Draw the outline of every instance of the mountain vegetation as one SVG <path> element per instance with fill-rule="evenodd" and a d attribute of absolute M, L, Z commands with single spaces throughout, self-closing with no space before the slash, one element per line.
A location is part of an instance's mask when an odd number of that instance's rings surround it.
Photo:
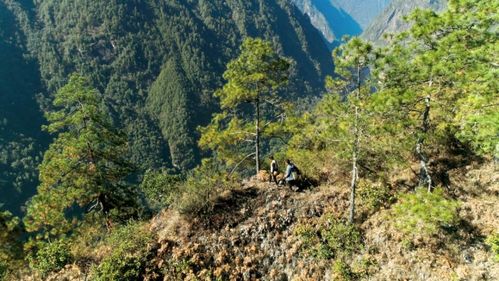
<path fill-rule="evenodd" d="M 0 75 L 2 83 L 0 83 L 0 191 L 3 195 L 0 199 L 0 205 L 18 215 L 22 212 L 20 207 L 33 193 L 22 193 L 23 188 L 35 190 L 37 175 L 36 168 L 41 158 L 41 152 L 46 146 L 47 138 L 40 128 L 43 122 L 43 115 L 37 103 L 36 95 L 40 93 L 42 89 L 37 62 L 27 54 L 27 38 L 22 32 L 15 16 L 4 3 L 0 1 L 0 51 Z"/>
<path fill-rule="evenodd" d="M 40 129 L 44 121 L 42 111 L 51 110 L 55 92 L 65 84 L 72 73 L 76 72 L 88 78 L 92 87 L 102 93 L 106 111 L 112 123 L 126 135 L 128 143 L 126 153 L 129 160 L 141 170 L 166 168 L 185 172 L 200 163 L 201 154 L 197 147 L 199 136 L 196 126 L 209 124 L 210 115 L 220 109 L 212 94 L 222 83 L 225 64 L 237 55 L 238 47 L 245 36 L 260 36 L 272 41 L 280 54 L 288 56 L 294 61 L 287 93 L 298 98 L 318 96 L 325 76 L 333 72 L 328 48 L 320 42 L 320 35 L 302 14 L 286 1 L 127 1 L 22 1 L 0 0 L 2 61 L 0 72 L 5 82 L 1 86 L 1 108 L 0 181 L 2 192 L 7 192 L 9 200 L 2 200 L 6 208 L 20 214 L 23 203 L 34 194 L 38 183 L 36 167 L 40 164 L 43 152 L 51 138 Z"/>
<path fill-rule="evenodd" d="M 499 111 L 497 43 L 498 2 L 477 0 L 449 0 L 446 10 L 416 9 L 407 18 L 407 30 L 388 38 L 391 44 L 381 47 L 354 36 L 333 51 L 334 64 L 320 65 L 324 45 L 307 45 L 310 39 L 321 40 L 316 30 L 308 35 L 302 30 L 310 24 L 286 1 L 132 1 L 118 2 L 42 0 L 32 3 L 5 1 L 0 6 L 19 26 L 22 41 L 11 41 L 18 60 L 39 63 L 41 92 L 37 104 L 45 113 L 44 129 L 50 137 L 41 161 L 27 152 L 31 164 L 39 162 L 37 192 L 27 203 L 24 217 L 0 210 L 0 280 L 459 280 L 495 280 L 499 275 L 497 206 L 499 202 Z M 272 154 L 279 163 L 291 158 L 297 178 L 292 182 L 279 173 L 280 184 L 271 183 L 263 159 Z M 13 166 L 7 170 L 15 176 L 25 168 Z M 14 112 L 5 111 L 5 120 L 13 120 Z M 44 145 L 34 136 L 25 141 Z M 6 134 L 10 141 L 19 141 L 19 136 Z"/>
<path fill-rule="evenodd" d="M 236 163 L 239 165 L 251 156 L 255 158 L 256 175 L 260 171 L 261 153 L 262 145 L 267 144 L 272 135 L 272 128 L 275 128 L 283 112 L 282 107 L 283 101 L 276 95 L 279 91 L 288 81 L 290 62 L 273 51 L 269 42 L 265 42 L 260 39 L 246 39 L 241 46 L 241 53 L 238 58 L 230 62 L 224 75 L 227 82 L 216 94 L 220 99 L 220 103 L 223 111 L 213 117 L 213 122 L 207 127 L 202 129 L 202 136 L 200 142 L 201 147 L 209 148 L 215 153 L 217 158 L 223 160 L 229 165 Z M 245 151 L 244 142 L 254 146 L 254 151 L 244 156 L 239 156 L 241 151 Z M 248 112 L 247 105 L 252 107 L 251 113 Z"/>

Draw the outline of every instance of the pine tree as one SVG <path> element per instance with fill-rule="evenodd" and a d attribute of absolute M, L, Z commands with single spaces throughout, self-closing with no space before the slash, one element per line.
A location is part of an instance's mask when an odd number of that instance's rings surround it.
<path fill-rule="evenodd" d="M 126 139 L 124 135 L 114 129 L 102 106 L 101 97 L 97 91 L 90 86 L 88 80 L 78 75 L 73 75 L 66 86 L 62 87 L 56 94 L 53 104 L 58 110 L 45 114 L 49 123 L 45 128 L 49 133 L 57 135 L 45 154 L 40 168 L 38 193 L 28 202 L 25 220 L 26 229 L 31 232 L 35 232 L 42 238 L 47 239 L 67 233 L 78 223 L 78 218 L 83 212 L 83 218 L 94 214 L 110 225 L 112 220 L 127 218 L 138 211 L 137 201 L 133 190 L 126 180 L 133 170 L 132 165 L 123 158 L 127 147 Z"/>
<path fill-rule="evenodd" d="M 492 67 L 494 63 L 494 41 L 497 35 L 493 28 L 496 16 L 492 11 L 498 4 L 473 0 L 457 0 L 449 2 L 449 9 L 441 14 L 426 10 L 417 10 L 409 18 L 412 28 L 398 37 L 385 52 L 383 62 L 377 70 L 382 81 L 381 90 L 377 98 L 385 101 L 383 110 L 392 123 L 404 123 L 403 134 L 399 134 L 399 142 L 412 143 L 414 152 L 420 163 L 420 186 L 425 186 L 430 192 L 434 184 L 431 174 L 431 157 L 441 148 L 448 149 L 456 139 L 471 146 L 476 153 L 490 155 L 498 142 L 499 132 L 497 109 L 499 103 L 497 77 L 497 71 Z"/>
<path fill-rule="evenodd" d="M 367 78 L 369 69 L 375 61 L 376 55 L 371 45 L 358 38 L 353 38 L 344 45 L 337 48 L 334 52 L 335 70 L 339 77 L 334 78 L 328 78 L 326 86 L 334 97 L 326 99 L 323 111 L 330 118 L 332 123 L 330 129 L 334 128 L 336 136 L 343 136 L 340 140 L 340 145 L 351 151 L 350 157 L 352 165 L 351 174 L 351 183 L 350 208 L 349 221 L 353 224 L 355 211 L 355 199 L 356 191 L 359 175 L 359 160 L 361 156 L 361 144 L 362 138 L 366 136 L 368 131 L 367 127 L 368 109 L 367 104 L 372 90 L 370 82 Z M 346 95 L 344 99 L 338 97 Z"/>
<path fill-rule="evenodd" d="M 281 57 L 273 48 L 271 43 L 260 39 L 247 38 L 243 42 L 240 55 L 229 63 L 223 77 L 227 82 L 221 89 L 216 92 L 216 96 L 220 98 L 222 112 L 214 116 L 210 125 L 201 129 L 202 135 L 199 145 L 203 148 L 213 150 L 221 159 L 225 159 L 229 165 L 234 163 L 236 167 L 242 162 L 252 156 L 255 156 L 255 167 L 257 174 L 260 169 L 261 148 L 262 138 L 267 137 L 275 122 L 282 111 L 282 102 L 279 98 L 278 92 L 288 81 L 290 65 L 288 59 Z M 246 142 L 254 145 L 254 151 L 242 157 Z"/>

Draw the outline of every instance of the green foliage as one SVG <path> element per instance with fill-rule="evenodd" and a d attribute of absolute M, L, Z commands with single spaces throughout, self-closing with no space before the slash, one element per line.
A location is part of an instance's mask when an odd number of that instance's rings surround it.
<path fill-rule="evenodd" d="M 491 156 L 499 140 L 496 132 L 499 132 L 497 111 L 499 98 L 497 94 L 498 84 L 497 69 L 489 66 L 495 62 L 497 30 L 495 26 L 498 14 L 489 12 L 498 8 L 497 3 L 473 0 L 449 0 L 449 8 L 440 14 L 427 10 L 417 10 L 409 18 L 411 28 L 393 41 L 387 49 L 376 71 L 381 80 L 381 87 L 380 99 L 385 100 L 382 110 L 387 118 L 388 123 L 404 123 L 404 133 L 393 138 L 394 143 L 400 142 L 415 143 L 416 139 L 423 140 L 428 147 L 427 151 L 433 151 L 441 147 L 446 148 L 451 145 L 447 141 L 456 138 L 465 144 L 469 144 L 475 153 L 485 156 Z M 430 125 L 428 132 L 421 132 L 421 120 L 426 98 L 430 99 L 431 110 L 429 120 Z"/>
<path fill-rule="evenodd" d="M 56 138 L 44 155 L 44 159 L 40 167 L 40 184 L 37 194 L 29 201 L 25 221 L 26 229 L 31 232 L 36 232 L 38 237 L 46 239 L 68 233 L 76 224 L 78 218 L 68 218 L 68 215 L 77 215 L 74 209 L 75 206 L 100 213 L 107 219 L 121 220 L 137 214 L 140 210 L 137 200 L 137 193 L 125 180 L 134 169 L 124 157 L 127 147 L 123 133 L 116 131 L 102 107 L 101 97 L 96 90 L 91 87 L 86 79 L 78 75 L 73 75 L 68 84 L 57 92 L 53 104 L 59 110 L 47 113 L 49 124 L 46 128 L 48 132 L 57 134 Z"/>
<path fill-rule="evenodd" d="M 499 263 L 499 233 L 494 233 L 496 234 L 491 234 L 491 235 L 487 237 L 486 244 L 490 246 L 488 247 L 491 247 L 491 250 L 494 256 L 495 261 Z"/>
<path fill-rule="evenodd" d="M 141 276 L 145 271 L 145 268 L 150 258 L 151 247 L 154 242 L 154 238 L 151 232 L 147 229 L 147 225 L 136 222 L 131 222 L 128 224 L 120 227 L 114 230 L 112 234 L 103 243 L 111 249 L 111 253 L 104 258 L 98 266 L 93 267 L 91 272 L 92 280 L 101 281 L 114 281 L 139 280 Z"/>
<path fill-rule="evenodd" d="M 261 142 L 267 141 L 271 138 L 280 114 L 282 114 L 282 101 L 278 94 L 280 89 L 288 82 L 290 65 L 289 61 L 278 54 L 271 42 L 260 39 L 246 38 L 241 46 L 241 52 L 239 56 L 228 64 L 224 77 L 227 82 L 215 95 L 220 98 L 220 104 L 223 111 L 213 117 L 211 124 L 201 129 L 202 136 L 199 143 L 201 147 L 212 151 L 230 166 L 237 166 L 252 155 L 248 153 L 254 145 L 258 171 L 259 166 Z"/>
<path fill-rule="evenodd" d="M 435 235 L 441 232 L 442 228 L 454 226 L 458 223 L 458 215 L 457 210 L 459 206 L 459 202 L 445 197 L 442 189 L 440 188 L 431 193 L 422 188 L 412 193 L 404 194 L 399 197 L 399 202 L 393 206 L 394 215 L 393 220 L 395 221 L 397 228 L 401 230 L 407 237 L 415 238 Z"/>
<path fill-rule="evenodd" d="M 19 218 L 15 217 L 9 212 L 0 210 L 0 279 L 11 271 L 14 270 L 17 265 L 18 261 L 22 258 L 22 246 L 20 238 L 22 231 Z"/>
<path fill-rule="evenodd" d="M 324 259 L 341 259 L 350 255 L 361 249 L 362 245 L 362 239 L 361 234 L 355 225 L 336 219 L 329 215 L 326 215 L 321 218 L 318 224 L 314 226 L 310 225 L 300 225 L 295 229 L 294 233 L 302 238 L 304 249 L 307 253 L 317 258 Z"/>
<path fill-rule="evenodd" d="M 71 262 L 72 258 L 67 240 L 63 239 L 59 239 L 51 242 L 42 242 L 38 243 L 38 249 L 35 254 L 28 256 L 30 267 L 38 271 L 42 276 L 46 276 L 48 273 L 60 270 L 66 265 Z"/>
<path fill-rule="evenodd" d="M 318 103 L 311 113 L 306 113 L 300 118 L 291 118 L 287 124 L 287 128 L 293 136 L 288 143 L 288 154 L 299 165 L 311 171 L 306 172 L 317 176 L 321 179 L 330 180 L 350 169 L 354 152 L 360 168 L 359 174 L 374 173 L 383 171 L 393 162 L 399 152 L 396 147 L 391 144 L 383 128 L 384 118 L 377 109 L 380 102 L 372 92 L 373 88 L 377 85 L 375 79 L 369 76 L 367 69 L 374 67 L 377 61 L 378 54 L 369 43 L 363 41 L 358 38 L 353 38 L 344 45 L 336 49 L 334 55 L 338 76 L 334 78 L 329 77 L 326 81 L 327 94 Z"/>
<path fill-rule="evenodd" d="M 376 183 L 369 181 L 365 180 L 361 180 L 359 183 L 358 190 L 359 204 L 361 208 L 370 213 L 376 212 L 381 208 L 388 205 L 392 202 L 394 198 L 389 189 L 385 184 L 380 183 Z"/>
<path fill-rule="evenodd" d="M 145 195 L 150 208 L 155 211 L 159 211 L 163 208 L 170 206 L 178 195 L 176 194 L 180 191 L 179 187 L 181 184 L 182 176 L 169 174 L 168 171 L 164 170 L 154 171 L 156 170 L 148 170 L 144 175 L 140 188 Z"/>
<path fill-rule="evenodd" d="M 220 192 L 231 188 L 233 183 L 224 171 L 224 166 L 215 160 L 213 159 L 204 159 L 201 165 L 188 174 L 187 180 L 178 188 L 182 191 L 175 206 L 181 213 L 193 216 L 200 216 L 208 214 L 211 212 L 214 206 L 214 200 Z"/>
<path fill-rule="evenodd" d="M 36 101 L 35 95 L 41 91 L 41 82 L 38 67 L 33 58 L 27 55 L 26 38 L 22 32 L 22 23 L 16 19 L 15 13 L 10 8 L 6 1 L 0 1 L 0 7 L 0 107 L 0 192 L 1 196 L 0 203 L 6 204 L 3 207 L 17 215 L 21 215 L 21 207 L 27 199 L 33 195 L 36 189 L 37 179 L 37 167 L 41 160 L 41 152 L 44 148 L 46 141 L 46 135 L 39 132 L 43 121 L 43 116 Z"/>
<path fill-rule="evenodd" d="M 357 276 L 356 275 L 352 270 L 351 266 L 349 264 L 342 260 L 336 260 L 333 264 L 333 268 L 334 280 L 343 281 L 348 281 L 357 280 Z"/>

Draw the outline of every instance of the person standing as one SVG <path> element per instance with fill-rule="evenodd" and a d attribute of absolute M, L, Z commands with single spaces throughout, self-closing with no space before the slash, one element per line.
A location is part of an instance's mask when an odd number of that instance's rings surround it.
<path fill-rule="evenodd" d="M 278 165 L 277 162 L 272 155 L 269 158 L 270 162 L 271 160 L 270 167 L 270 177 L 269 182 L 273 182 L 277 185 L 278 184 L 277 180 L 277 176 L 279 173 Z"/>

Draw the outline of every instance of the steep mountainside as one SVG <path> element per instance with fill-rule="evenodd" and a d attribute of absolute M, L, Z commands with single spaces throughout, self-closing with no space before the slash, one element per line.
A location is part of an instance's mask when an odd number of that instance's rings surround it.
<path fill-rule="evenodd" d="M 3 2 L 0 2 L 0 194 L 1 192 L 0 205 L 5 204 L 5 208 L 12 210 L 17 215 L 21 211 L 19 207 L 25 201 L 34 189 L 37 176 L 35 169 L 40 159 L 40 152 L 43 147 L 46 137 L 42 133 L 40 128 L 43 121 L 43 117 L 36 100 L 36 96 L 41 90 L 40 76 L 36 62 L 27 56 L 26 39 L 17 23 L 14 15 Z M 24 195 L 21 189 L 30 190 Z"/>
<path fill-rule="evenodd" d="M 408 27 L 406 23 L 402 18 L 407 15 L 416 8 L 421 8 L 425 9 L 428 8 L 437 11 L 442 11 L 446 6 L 446 0 L 418 0 L 412 1 L 394 0 L 365 30 L 362 36 L 366 39 L 379 44 L 383 43 L 383 35 L 389 33 L 396 33 L 407 28 Z"/>
<path fill-rule="evenodd" d="M 73 72 L 80 72 L 90 77 L 94 84 L 105 96 L 105 101 L 116 125 L 124 128 L 129 137 L 130 158 L 143 167 L 175 167 L 186 169 L 193 167 L 198 161 L 196 126 L 205 124 L 217 107 L 212 92 L 223 83 L 221 76 L 227 62 L 237 55 L 240 42 L 246 36 L 260 36 L 271 40 L 282 54 L 295 60 L 288 96 L 303 96 L 320 94 L 323 84 L 323 78 L 333 70 L 330 52 L 306 17 L 287 1 L 281 0 L 266 1 L 262 0 L 245 1 L 239 0 L 220 1 L 190 0 L 161 1 L 157 0 L 114 1 L 100 0 L 57 1 L 53 0 L 23 1 L 0 0 L 0 26 L 2 66 L 0 79 L 9 83 L 2 83 L 2 106 L 2 137 L 6 137 L 6 132 L 18 133 L 4 126 L 20 128 L 19 134 L 33 138 L 39 137 L 42 119 L 34 98 L 40 91 L 40 75 L 45 89 L 40 101 L 42 105 L 48 104 L 54 91 L 66 82 L 67 76 Z M 24 59 L 24 45 L 37 60 L 38 65 Z M 2 165 L 15 166 L 14 161 L 2 154 Z M 0 182 L 12 182 L 3 174 Z M 14 116 L 19 124 L 12 123 Z M 40 149 L 33 148 L 38 154 Z"/>
<path fill-rule="evenodd" d="M 376 16 L 389 4 L 391 0 L 337 0 L 292 0 L 299 9 L 310 18 L 312 23 L 322 34 L 325 40 L 332 46 L 345 35 L 357 35 L 361 33 L 363 29 L 367 27 Z"/>
<path fill-rule="evenodd" d="M 330 0 L 333 5 L 343 10 L 354 18 L 355 21 L 359 23 L 359 24 L 363 30 L 368 27 L 373 20 L 394 0 Z M 316 2 L 321 2 L 320 0 Z"/>

